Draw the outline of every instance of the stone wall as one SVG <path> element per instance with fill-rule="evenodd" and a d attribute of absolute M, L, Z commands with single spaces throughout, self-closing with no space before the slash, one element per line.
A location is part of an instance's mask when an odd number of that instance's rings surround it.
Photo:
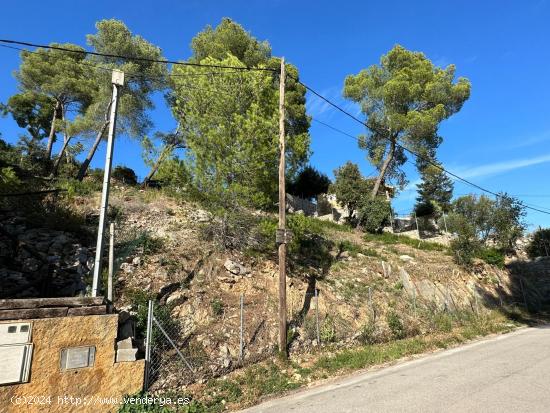
<path fill-rule="evenodd" d="M 128 394 L 134 394 L 142 389 L 144 370 L 144 360 L 115 363 L 115 349 L 118 319 L 118 314 L 107 315 L 21 320 L 32 323 L 31 339 L 34 346 L 29 383 L 0 386 L 0 413 L 37 412 L 116 412 L 120 406 L 112 403 L 102 404 L 95 398 L 120 398 Z M 61 349 L 79 346 L 96 346 L 94 366 L 85 368 L 61 371 Z M 15 405 L 10 400 L 15 396 L 51 396 L 51 405 Z M 92 400 L 88 406 L 59 403 L 59 396 L 79 397 L 83 400 Z"/>

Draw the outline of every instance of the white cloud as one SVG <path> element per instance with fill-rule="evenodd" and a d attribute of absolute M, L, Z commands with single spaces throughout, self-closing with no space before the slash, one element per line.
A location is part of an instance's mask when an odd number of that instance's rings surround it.
<path fill-rule="evenodd" d="M 465 167 L 455 168 L 450 171 L 464 178 L 476 178 L 497 175 L 507 172 L 539 164 L 550 162 L 550 154 L 549 154 L 539 156 L 530 158 L 519 159 L 488 164 L 472 167 Z"/>
<path fill-rule="evenodd" d="M 549 130 L 537 135 L 525 138 L 519 138 L 517 142 L 508 147 L 510 148 L 508 149 L 513 149 L 530 146 L 534 145 L 550 140 L 550 130 Z"/>

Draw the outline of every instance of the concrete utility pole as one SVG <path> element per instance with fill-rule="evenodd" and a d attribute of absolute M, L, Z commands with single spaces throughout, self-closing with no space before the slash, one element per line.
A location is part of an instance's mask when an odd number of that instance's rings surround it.
<path fill-rule="evenodd" d="M 284 105 L 285 97 L 285 63 L 284 58 L 281 59 L 280 76 L 279 117 L 279 152 L 280 156 L 279 163 L 279 215 L 277 240 L 278 246 L 279 272 L 279 350 L 283 356 L 287 357 L 287 319 L 286 296 L 286 244 L 287 240 L 286 227 L 286 199 L 285 176 L 285 109 Z"/>
<path fill-rule="evenodd" d="M 110 114 L 110 119 L 107 146 L 106 158 L 100 210 L 98 233 L 94 266 L 92 289 L 92 296 L 96 297 L 98 293 L 101 273 L 104 237 L 105 223 L 108 205 L 110 177 L 111 173 L 114 140 L 119 93 L 119 89 L 124 85 L 124 73 L 117 70 L 113 70 L 112 75 L 112 81 L 113 89 Z"/>
<path fill-rule="evenodd" d="M 112 221 L 110 224 L 110 230 L 109 234 L 110 238 L 109 247 L 109 259 L 108 274 L 107 299 L 110 305 L 114 304 L 113 303 L 113 287 L 114 265 L 114 239 L 115 225 Z"/>

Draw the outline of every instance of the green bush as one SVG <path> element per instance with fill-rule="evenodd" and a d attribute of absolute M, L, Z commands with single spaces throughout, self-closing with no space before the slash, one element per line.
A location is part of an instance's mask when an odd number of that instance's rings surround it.
<path fill-rule="evenodd" d="M 373 322 L 369 322 L 365 324 L 364 324 L 361 329 L 358 340 L 363 344 L 368 345 L 374 344 L 377 342 L 376 331 L 376 327 L 374 323 Z"/>
<path fill-rule="evenodd" d="M 459 234 L 457 238 L 453 239 L 450 243 L 450 247 L 453 254 L 454 261 L 458 264 L 467 267 L 472 265 L 473 260 L 478 254 L 480 249 L 480 245 L 478 240 L 472 237 L 469 237 L 463 234 Z"/>
<path fill-rule="evenodd" d="M 117 165 L 112 172 L 112 178 L 121 182 L 125 184 L 132 185 L 137 185 L 137 177 L 133 169 L 122 165 Z"/>
<path fill-rule="evenodd" d="M 501 249 L 493 248 L 482 248 L 477 252 L 477 257 L 481 259 L 487 263 L 493 265 L 503 268 L 505 261 L 505 255 Z"/>
<path fill-rule="evenodd" d="M 392 334 L 395 339 L 401 339 L 406 336 L 406 332 L 402 321 L 396 312 L 392 311 L 387 314 L 386 320 Z"/>
<path fill-rule="evenodd" d="M 219 299 L 218 298 L 214 298 L 210 303 L 212 312 L 215 316 L 220 316 L 223 314 L 224 310 L 224 306 L 223 302 Z"/>
<path fill-rule="evenodd" d="M 381 232 L 384 226 L 388 224 L 391 211 L 390 203 L 383 198 L 377 197 L 373 199 L 371 198 L 363 199 L 360 203 L 358 211 L 358 224 L 365 232 L 374 233 Z"/>
<path fill-rule="evenodd" d="M 541 228 L 534 233 L 531 241 L 527 248 L 527 252 L 530 258 L 535 258 L 541 256 L 550 256 L 550 228 L 541 229 Z"/>
<path fill-rule="evenodd" d="M 336 341 L 336 328 L 335 323 L 332 317 L 327 316 L 320 327 L 320 336 L 321 342 L 326 343 L 331 343 Z"/>
<path fill-rule="evenodd" d="M 21 185 L 21 181 L 20 181 L 12 167 L 6 167 L 4 168 L 0 168 L 0 193 L 8 193 L 13 191 Z"/>

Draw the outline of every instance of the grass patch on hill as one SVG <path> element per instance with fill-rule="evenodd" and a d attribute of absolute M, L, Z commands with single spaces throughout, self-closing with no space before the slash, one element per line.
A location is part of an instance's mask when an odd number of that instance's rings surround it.
<path fill-rule="evenodd" d="M 416 249 L 426 251 L 436 251 L 447 252 L 450 250 L 446 246 L 438 243 L 415 239 L 404 235 L 399 235 L 391 233 L 371 234 L 369 233 L 364 235 L 364 240 L 368 242 L 375 242 L 388 245 L 399 244 L 407 245 Z"/>

